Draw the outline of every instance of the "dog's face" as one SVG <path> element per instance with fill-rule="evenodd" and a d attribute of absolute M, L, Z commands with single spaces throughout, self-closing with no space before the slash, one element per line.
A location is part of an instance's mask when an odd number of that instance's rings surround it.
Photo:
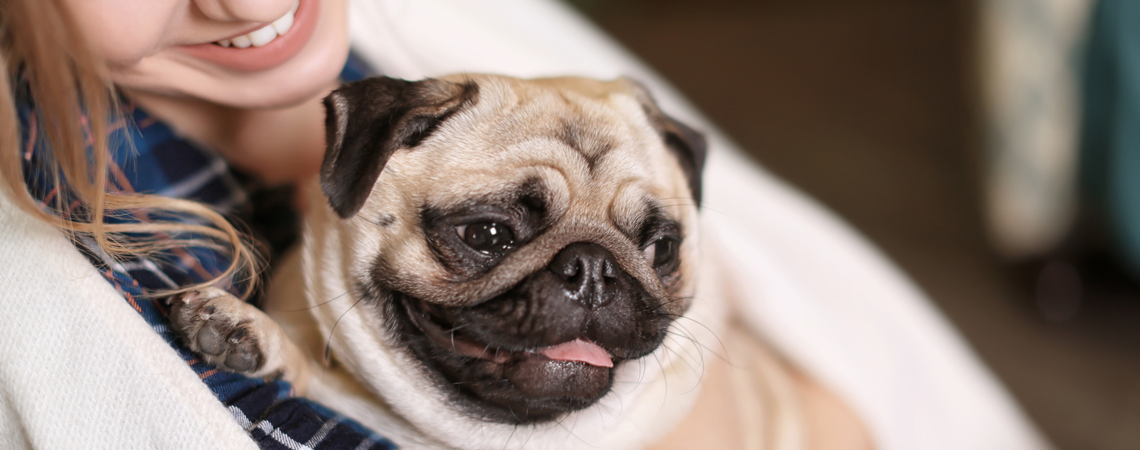
<path fill-rule="evenodd" d="M 329 149 L 322 168 L 321 187 L 341 221 L 354 289 L 371 318 L 368 333 L 404 354 L 408 371 L 429 379 L 440 394 L 463 415 L 485 421 L 518 424 L 544 422 L 592 405 L 609 392 L 616 372 L 626 362 L 647 356 L 661 345 L 672 322 L 690 307 L 695 247 L 694 229 L 705 143 L 698 134 L 661 113 L 642 87 L 623 79 L 607 82 L 576 78 L 525 80 L 493 76 L 475 75 L 411 82 L 380 77 L 346 85 L 326 98 Z"/>

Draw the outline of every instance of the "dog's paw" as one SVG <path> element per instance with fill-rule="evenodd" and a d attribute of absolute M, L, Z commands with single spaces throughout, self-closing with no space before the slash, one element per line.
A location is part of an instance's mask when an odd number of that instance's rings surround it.
<path fill-rule="evenodd" d="M 223 370 L 251 376 L 263 377 L 272 373 L 266 366 L 271 352 L 267 345 L 271 343 L 267 332 L 272 332 L 276 325 L 265 314 L 254 306 L 244 302 L 225 291 L 214 287 L 207 287 L 202 289 L 172 296 L 167 299 L 170 306 L 170 319 L 175 331 L 191 350 L 208 362 Z"/>

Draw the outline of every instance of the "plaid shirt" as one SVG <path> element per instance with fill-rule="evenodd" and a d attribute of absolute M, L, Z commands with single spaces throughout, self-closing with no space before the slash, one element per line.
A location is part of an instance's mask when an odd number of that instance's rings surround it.
<path fill-rule="evenodd" d="M 295 397 L 290 384 L 282 380 L 264 381 L 221 371 L 197 358 L 180 343 L 170 326 L 167 307 L 150 294 L 217 277 L 230 262 L 226 255 L 206 248 L 186 248 L 120 262 L 108 256 L 89 238 L 76 239 L 76 245 L 134 309 L 173 347 L 215 394 L 262 449 L 393 449 L 394 444 L 351 420 L 309 400 Z M 288 191 L 264 189 L 249 177 L 236 173 L 217 153 L 177 136 L 170 127 L 140 109 L 125 103 L 123 119 L 108 128 L 111 155 L 109 191 L 144 193 L 196 200 L 245 223 L 270 249 L 270 256 L 291 244 L 297 236 L 297 215 L 288 207 Z M 54 186 L 43 161 L 47 153 L 26 81 L 16 91 L 23 130 L 25 179 L 30 192 L 47 209 L 61 216 L 85 214 L 82 204 L 69 200 L 65 186 Z M 355 81 L 371 71 L 353 56 L 342 73 L 342 79 Z M 137 217 L 108 217 L 108 223 L 141 220 Z"/>

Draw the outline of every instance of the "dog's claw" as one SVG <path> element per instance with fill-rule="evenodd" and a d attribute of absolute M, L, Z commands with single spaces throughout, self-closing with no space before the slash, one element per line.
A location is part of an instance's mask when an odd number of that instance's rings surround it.
<path fill-rule="evenodd" d="M 263 314 L 254 307 L 217 288 L 208 287 L 178 295 L 168 301 L 171 306 L 170 317 L 173 327 L 190 349 L 201 356 L 205 360 L 223 370 L 251 375 L 263 368 L 266 357 L 262 342 L 254 328 L 256 315 Z"/>

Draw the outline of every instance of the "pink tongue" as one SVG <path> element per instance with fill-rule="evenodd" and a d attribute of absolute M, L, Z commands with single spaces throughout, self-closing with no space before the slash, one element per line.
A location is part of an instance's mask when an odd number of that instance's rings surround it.
<path fill-rule="evenodd" d="M 549 347 L 544 348 L 539 351 L 542 355 L 552 360 L 565 361 L 575 361 L 582 362 L 599 367 L 613 367 L 612 359 L 606 351 L 596 344 L 580 339 L 575 340 Z"/>

